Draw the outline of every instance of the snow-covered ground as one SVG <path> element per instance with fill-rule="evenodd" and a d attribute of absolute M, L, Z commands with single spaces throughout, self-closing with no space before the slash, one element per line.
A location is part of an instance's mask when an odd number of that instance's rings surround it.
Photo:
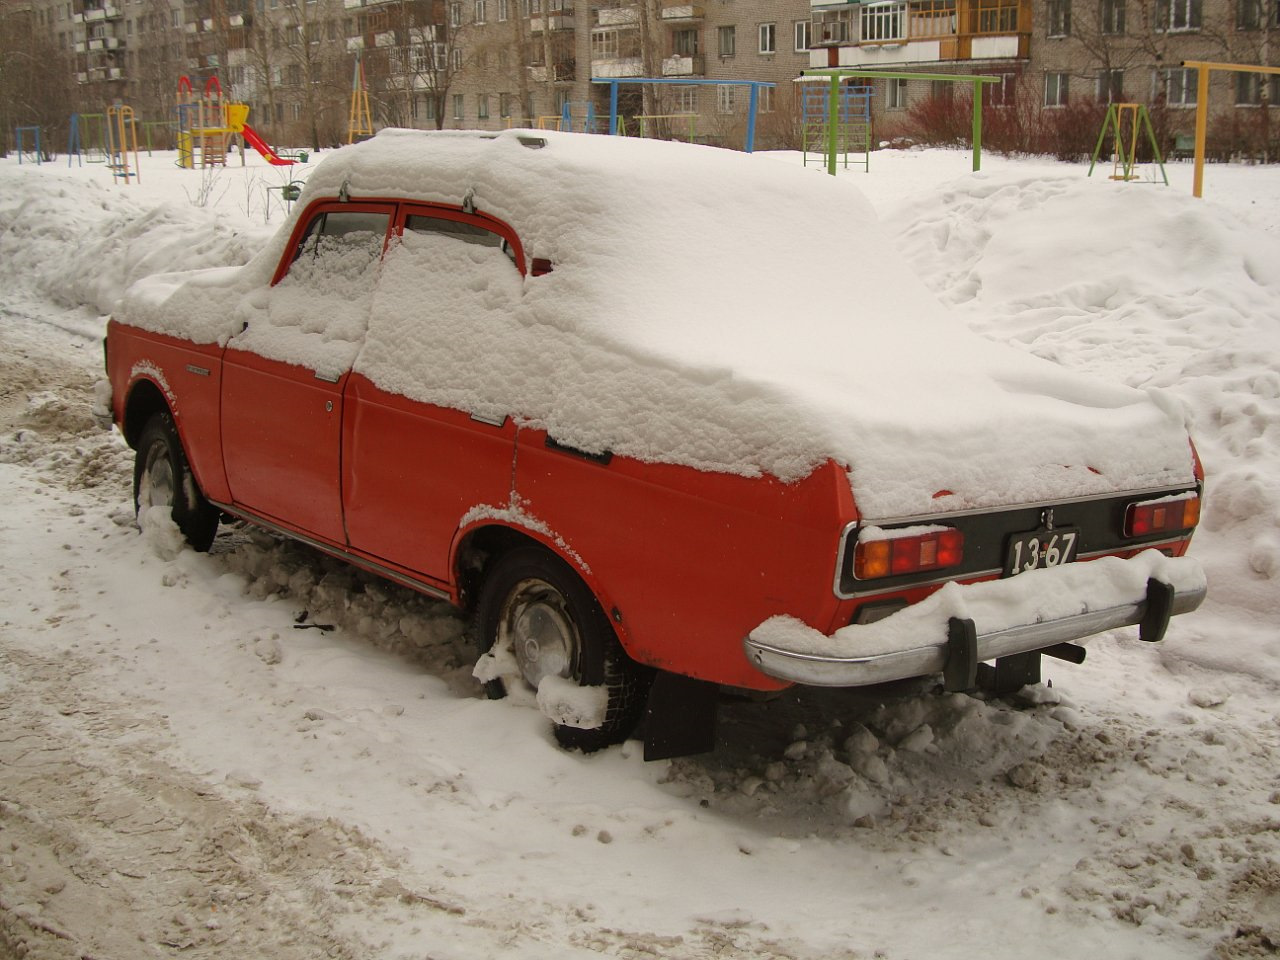
<path fill-rule="evenodd" d="M 889 699 L 829 691 L 723 704 L 715 754 L 645 765 L 635 743 L 588 757 L 560 752 L 533 706 L 481 698 L 462 624 L 447 608 L 246 528 L 225 530 L 208 556 L 181 549 L 161 529 L 138 535 L 130 503 L 131 452 L 92 418 L 104 315 L 131 280 L 163 269 L 244 262 L 285 219 L 278 186 L 311 168 L 232 167 L 211 175 L 174 168 L 172 155 L 144 159 L 142 184 L 113 185 L 104 167 L 0 163 L 0 903 L 0 957 L 518 958 L 622 957 L 943 958 L 1268 956 L 1280 946 L 1280 594 L 1280 168 L 1209 167 L 1204 201 L 1190 197 L 1190 165 L 1170 165 L 1171 186 L 1113 182 L 1080 166 L 987 157 L 976 176 L 962 152 L 876 153 L 870 173 L 841 173 L 862 186 L 909 263 L 974 330 L 1064 364 L 1141 387 L 1160 387 L 1186 406 L 1209 479 L 1205 520 L 1192 549 L 1208 572 L 1211 598 L 1156 646 L 1141 646 L 1130 629 L 1094 639 L 1084 666 L 1045 662 L 1051 682 L 1010 703 L 905 688 Z M 858 302 L 857 237 L 826 234 L 815 210 L 815 241 L 849 245 L 849 277 L 796 277 Z M 760 155 L 757 162 L 799 162 L 795 155 Z"/>

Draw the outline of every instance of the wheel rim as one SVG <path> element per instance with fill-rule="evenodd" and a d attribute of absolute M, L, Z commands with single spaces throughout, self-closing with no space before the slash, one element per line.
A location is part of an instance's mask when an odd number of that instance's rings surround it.
<path fill-rule="evenodd" d="M 525 681 L 535 689 L 546 676 L 570 677 L 579 646 L 578 630 L 572 616 L 568 611 L 566 598 L 552 585 L 540 579 L 529 579 L 519 582 L 508 596 L 501 619 L 502 631 L 498 641 L 508 643 Z"/>
<path fill-rule="evenodd" d="M 139 487 L 139 507 L 173 506 L 175 502 L 175 478 L 167 447 L 164 443 L 156 442 L 148 450 L 143 473 Z"/>

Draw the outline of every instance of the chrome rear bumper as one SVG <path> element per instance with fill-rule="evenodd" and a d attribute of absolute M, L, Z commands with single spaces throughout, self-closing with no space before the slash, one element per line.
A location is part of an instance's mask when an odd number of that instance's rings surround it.
<path fill-rule="evenodd" d="M 1152 550 L 1131 559 L 1108 558 L 1022 574 L 1013 578 L 969 584 L 951 583 L 927 599 L 873 624 L 847 626 L 828 637 L 790 617 L 773 617 L 752 631 L 743 643 L 751 663 L 769 676 L 811 686 L 860 686 L 943 672 L 949 689 L 967 689 L 978 662 L 1040 650 L 1116 628 L 1139 624 L 1142 640 L 1159 641 L 1171 616 L 1196 610 L 1208 591 L 1200 564 L 1189 558 L 1168 558 Z"/>

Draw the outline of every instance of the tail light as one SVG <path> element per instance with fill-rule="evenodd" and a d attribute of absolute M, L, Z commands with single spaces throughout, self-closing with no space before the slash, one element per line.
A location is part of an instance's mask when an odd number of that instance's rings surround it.
<path fill-rule="evenodd" d="M 886 531 L 869 528 L 862 531 L 854 555 L 854 574 L 857 579 L 863 580 L 902 575 L 941 569 L 959 564 L 963 558 L 963 534 L 954 528 L 942 527 L 916 528 L 899 531 Z"/>
<path fill-rule="evenodd" d="M 1181 496 L 1163 498 L 1130 504 L 1126 511 L 1124 523 L 1124 535 L 1130 538 L 1193 529 L 1199 521 L 1201 504 L 1199 495 L 1193 493 Z"/>

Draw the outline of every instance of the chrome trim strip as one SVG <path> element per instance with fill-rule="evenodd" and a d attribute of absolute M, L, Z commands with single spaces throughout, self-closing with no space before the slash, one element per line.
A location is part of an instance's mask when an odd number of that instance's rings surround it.
<path fill-rule="evenodd" d="M 855 687 L 941 673 L 945 668 L 948 654 L 945 640 L 916 648 L 875 655 L 844 658 L 800 653 L 753 640 L 749 635 L 742 643 L 747 657 L 757 669 L 776 678 L 814 686 Z M 985 634 L 979 633 L 977 639 L 977 660 L 984 661 L 1037 650 L 1141 622 L 1147 612 L 1148 602 L 1145 598 L 1140 601 L 1050 621 L 1020 625 Z M 1206 587 L 1175 593 L 1172 611 L 1174 615 L 1190 612 L 1199 607 L 1206 595 Z"/>
<path fill-rule="evenodd" d="M 201 367 L 194 364 L 187 364 L 185 368 L 190 373 L 201 376 L 210 376 L 211 372 L 210 368 Z"/>
<path fill-rule="evenodd" d="M 447 591 L 431 586 L 383 565 L 311 537 L 291 530 L 234 506 L 210 500 L 210 504 L 226 513 L 290 539 L 304 543 L 318 550 L 423 594 L 445 601 L 452 599 Z"/>

